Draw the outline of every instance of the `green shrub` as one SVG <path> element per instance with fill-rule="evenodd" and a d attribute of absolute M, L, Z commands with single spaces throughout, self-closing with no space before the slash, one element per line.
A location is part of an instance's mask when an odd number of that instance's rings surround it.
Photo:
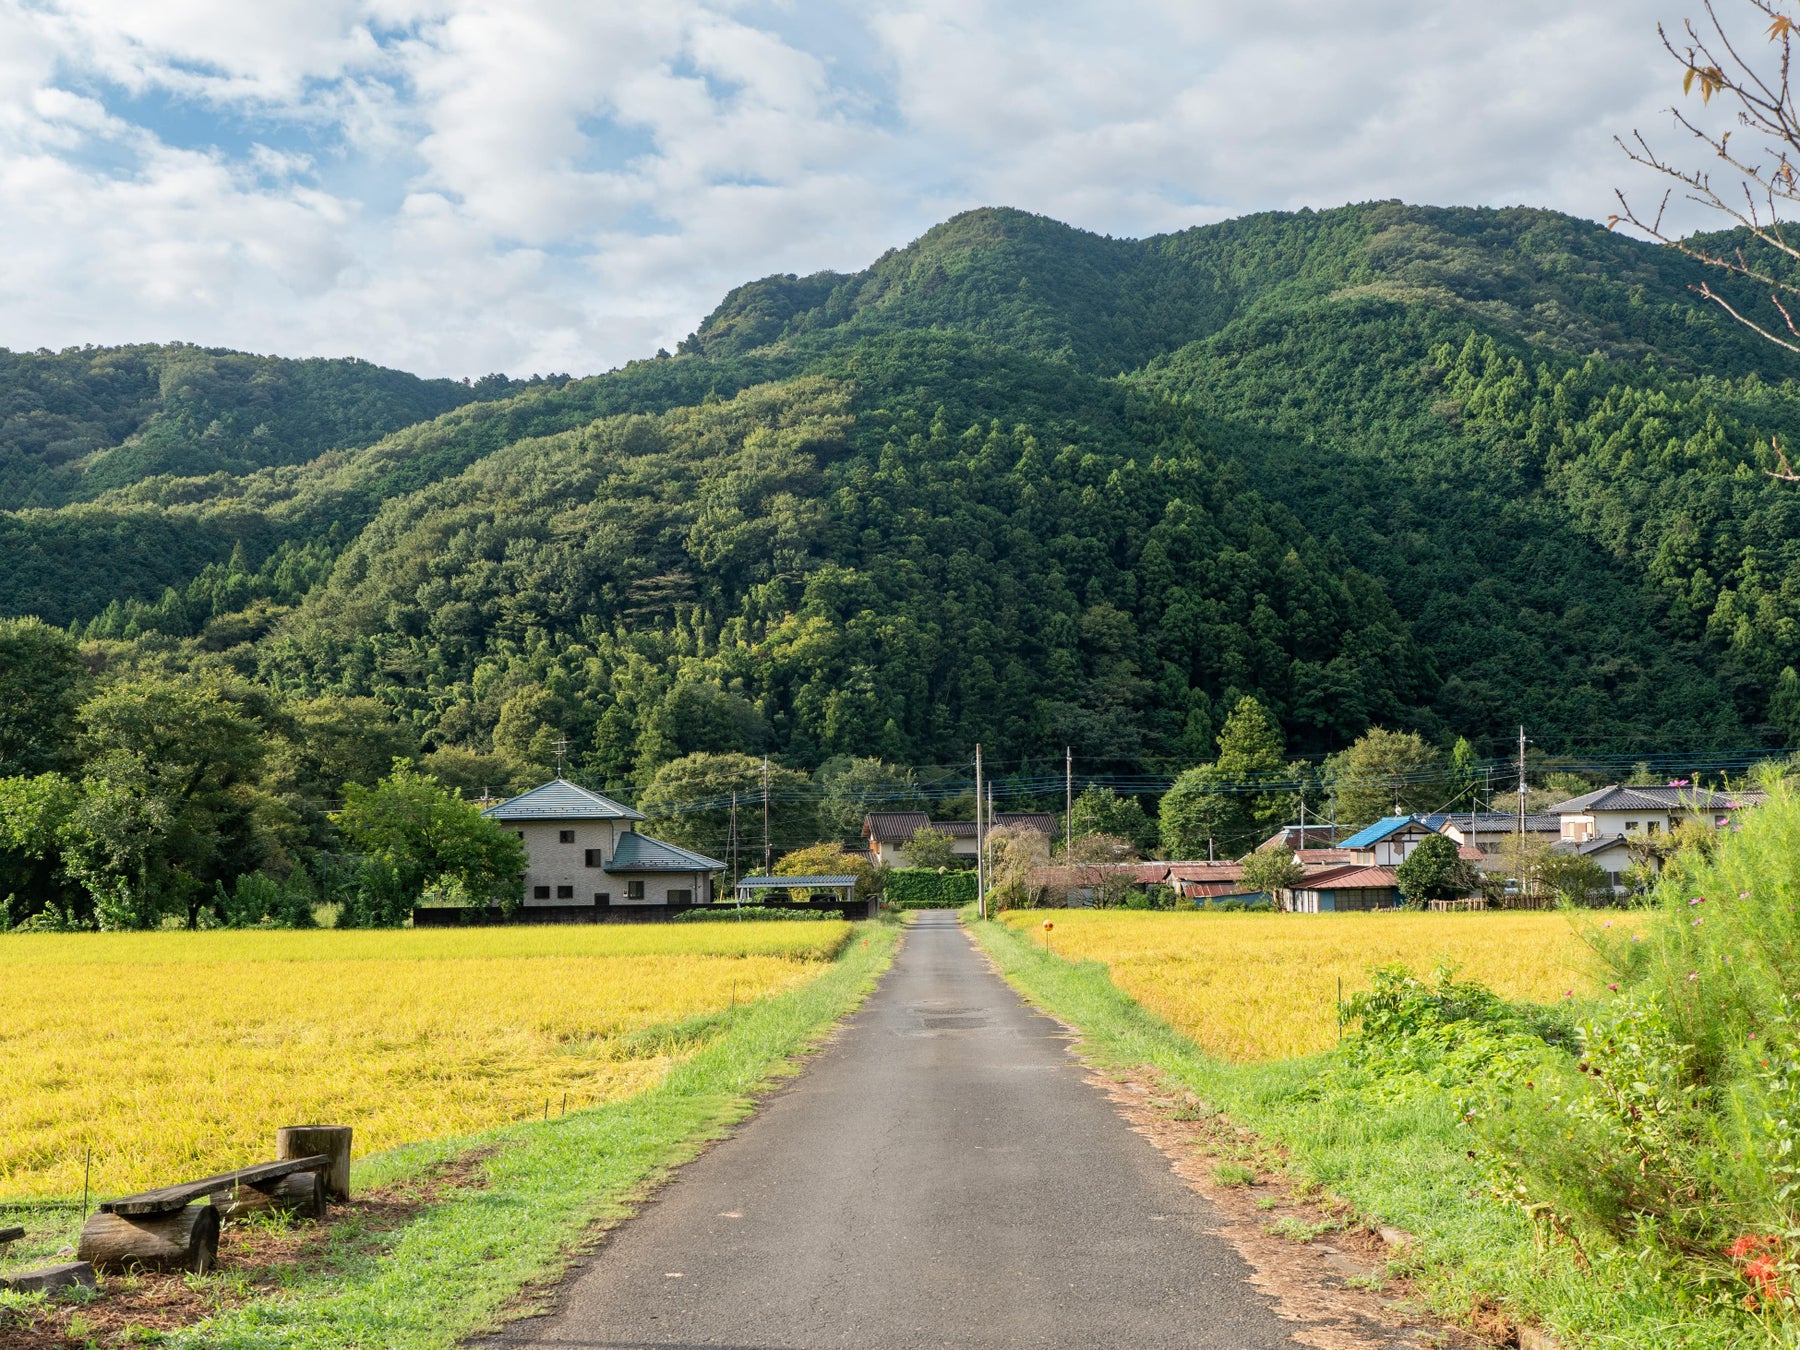
<path fill-rule="evenodd" d="M 904 868 L 889 871 L 884 886 L 884 902 L 888 907 L 902 909 L 959 908 L 976 900 L 976 877 L 973 872 L 963 871 L 940 872 L 932 869 Z"/>
<path fill-rule="evenodd" d="M 1800 799 L 1777 783 L 1764 807 L 1744 814 L 1740 829 L 1671 860 L 1653 894 L 1654 917 L 1637 931 L 1600 924 L 1594 943 L 1613 971 L 1609 992 L 1580 1029 L 1581 1053 L 1547 1061 L 1541 1073 L 1495 1105 L 1481 1125 L 1509 1190 L 1526 1206 L 1591 1245 L 1610 1245 L 1654 1263 L 1676 1262 L 1707 1296 L 1779 1318 L 1790 1317 L 1800 1229 L 1800 958 Z"/>

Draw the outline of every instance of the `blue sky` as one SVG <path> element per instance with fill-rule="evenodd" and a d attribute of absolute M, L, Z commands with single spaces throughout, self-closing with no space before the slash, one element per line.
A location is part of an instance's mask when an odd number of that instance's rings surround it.
<path fill-rule="evenodd" d="M 1641 186 L 1609 139 L 1634 127 L 1663 128 L 1679 76 L 1656 44 L 1655 21 L 1682 13 L 1637 0 L 1541 0 L 1222 3 L 1218 0 L 995 1 L 404 0 L 0 0 L 0 345 L 16 348 L 173 339 L 296 355 L 353 355 L 435 376 L 602 370 L 677 342 L 732 285 L 773 271 L 853 270 L 958 210 L 991 203 L 1022 207 L 1115 235 L 1145 235 L 1259 210 L 1389 197 L 1445 204 L 1537 204 L 1603 219 L 1615 186 Z"/>

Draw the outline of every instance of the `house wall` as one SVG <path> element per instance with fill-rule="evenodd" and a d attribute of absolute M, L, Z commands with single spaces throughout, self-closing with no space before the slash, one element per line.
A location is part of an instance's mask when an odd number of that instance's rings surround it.
<path fill-rule="evenodd" d="M 613 904 L 665 904 L 685 902 L 670 899 L 670 891 L 685 891 L 689 893 L 685 903 L 701 904 L 711 902 L 710 875 L 706 873 L 642 873 L 610 876 Z M 643 893 L 642 897 L 630 897 L 631 882 L 642 883 Z"/>
<path fill-rule="evenodd" d="M 605 872 L 600 864 L 611 861 L 618 841 L 627 831 L 628 822 L 601 820 L 500 822 L 524 842 L 527 853 L 523 900 L 525 906 L 595 905 L 602 894 L 610 904 L 667 904 L 669 891 L 690 890 L 692 903 L 705 903 L 711 900 L 711 874 L 678 872 L 615 875 Z M 643 898 L 629 896 L 631 882 L 643 883 Z M 594 866 L 586 861 L 589 850 L 598 851 Z M 563 831 L 573 834 L 573 841 L 565 843 L 561 838 Z M 548 888 L 548 895 L 539 895 L 540 888 Z"/>

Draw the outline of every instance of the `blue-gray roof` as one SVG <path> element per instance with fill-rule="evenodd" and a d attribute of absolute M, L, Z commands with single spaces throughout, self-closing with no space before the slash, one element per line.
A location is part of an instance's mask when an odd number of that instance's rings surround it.
<path fill-rule="evenodd" d="M 1410 825 L 1417 824 L 1426 829 L 1432 828 L 1427 822 L 1413 815 L 1384 818 L 1370 825 L 1340 843 L 1337 847 L 1355 849 L 1367 848 Z"/>
<path fill-rule="evenodd" d="M 645 819 L 642 814 L 614 800 L 561 779 L 557 779 L 485 810 L 483 814 L 489 818 L 502 821 L 620 819 L 635 821 Z"/>
<path fill-rule="evenodd" d="M 619 837 L 612 859 L 602 869 L 609 873 L 650 872 L 690 872 L 722 870 L 725 866 L 722 861 L 663 842 L 633 831 Z"/>

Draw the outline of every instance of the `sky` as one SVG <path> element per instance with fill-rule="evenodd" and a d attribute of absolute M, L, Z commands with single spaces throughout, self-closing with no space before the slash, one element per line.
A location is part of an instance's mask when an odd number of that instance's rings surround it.
<path fill-rule="evenodd" d="M 1654 0 L 1358 0 L 1351 4 L 1295 0 L 787 0 L 0 0 L 0 345 L 16 349 L 175 340 L 287 355 L 356 356 L 426 375 L 594 373 L 676 345 L 732 286 L 770 273 L 857 269 L 958 211 L 985 205 L 1017 206 L 1111 235 L 1144 236 L 1258 211 L 1388 198 L 1443 205 L 1537 205 L 1604 220 L 1616 185 L 1653 192 L 1610 140 L 1615 133 L 1665 129 L 1681 74 L 1657 44 L 1656 21 L 1682 15 Z"/>

